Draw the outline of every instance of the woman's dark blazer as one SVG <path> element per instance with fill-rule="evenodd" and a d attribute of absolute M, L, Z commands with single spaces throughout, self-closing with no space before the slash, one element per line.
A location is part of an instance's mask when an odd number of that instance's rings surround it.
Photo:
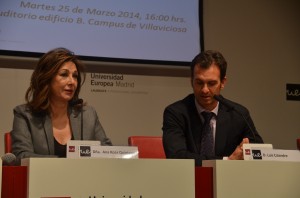
<path fill-rule="evenodd" d="M 20 105 L 14 108 L 14 113 L 13 128 L 11 132 L 12 140 L 12 150 L 18 159 L 32 157 L 56 157 L 54 154 L 54 139 L 52 127 L 52 123 L 49 114 L 35 114 L 30 111 L 26 105 Z M 83 118 L 81 121 L 81 110 L 77 108 L 73 107 L 69 107 L 68 110 L 70 122 L 73 138 L 75 140 L 81 140 L 81 124 L 83 131 L 83 140 L 97 140 L 101 141 L 101 145 L 112 145 L 111 141 L 107 138 L 105 133 L 100 123 L 96 112 L 94 108 L 90 106 L 83 106 L 82 112 L 83 114 Z"/>

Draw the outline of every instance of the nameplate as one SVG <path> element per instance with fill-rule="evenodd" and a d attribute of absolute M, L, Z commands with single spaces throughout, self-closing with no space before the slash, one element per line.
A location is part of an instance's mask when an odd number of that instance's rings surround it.
<path fill-rule="evenodd" d="M 87 153 L 90 152 L 89 156 L 87 157 L 98 158 L 115 158 L 130 159 L 134 159 L 138 158 L 138 148 L 135 146 L 90 146 L 90 148 L 84 147 L 86 146 L 80 146 L 80 149 L 81 157 L 86 157 L 85 155 L 86 151 Z M 91 150 L 89 152 L 88 148 L 89 149 Z"/>
<path fill-rule="evenodd" d="M 250 160 L 255 160 L 274 161 L 295 161 L 299 162 L 300 160 L 300 151 L 296 150 L 286 150 L 274 149 L 262 148 L 258 148 L 256 149 L 252 149 L 251 152 L 251 158 L 247 159 Z"/>
<path fill-rule="evenodd" d="M 69 140 L 67 144 L 66 157 L 69 158 L 79 158 L 80 156 L 80 146 L 100 146 L 101 142 L 99 141 L 82 140 Z"/>
<path fill-rule="evenodd" d="M 67 158 L 116 158 L 129 159 L 133 159 L 138 158 L 138 148 L 133 146 L 95 146 L 85 145 L 81 145 L 79 146 L 78 147 L 78 153 L 77 151 L 75 155 L 68 155 Z"/>
<path fill-rule="evenodd" d="M 69 158 L 116 158 L 131 159 L 138 158 L 138 148 L 134 146 L 102 146 L 100 145 L 100 141 L 84 141 L 72 140 L 67 143 L 67 153 L 66 157 Z"/>
<path fill-rule="evenodd" d="M 243 144 L 243 154 L 244 160 L 253 160 L 253 154 L 252 150 L 256 150 L 264 148 L 267 149 L 273 149 L 273 145 L 271 144 L 258 144 L 251 143 L 247 144 Z"/>

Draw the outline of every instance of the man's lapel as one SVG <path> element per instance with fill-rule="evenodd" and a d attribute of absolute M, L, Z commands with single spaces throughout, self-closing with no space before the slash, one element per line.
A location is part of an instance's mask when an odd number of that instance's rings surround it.
<path fill-rule="evenodd" d="M 217 118 L 216 125 L 215 144 L 215 153 L 217 156 L 221 154 L 225 149 L 228 134 L 228 130 L 230 130 L 227 126 L 231 124 L 227 122 L 231 119 L 229 119 L 229 114 L 222 104 L 219 104 L 219 108 Z"/>

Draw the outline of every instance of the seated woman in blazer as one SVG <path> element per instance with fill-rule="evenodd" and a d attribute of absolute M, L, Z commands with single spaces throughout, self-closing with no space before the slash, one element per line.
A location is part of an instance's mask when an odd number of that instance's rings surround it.
<path fill-rule="evenodd" d="M 31 77 L 30 85 L 25 96 L 26 104 L 20 105 L 14 108 L 14 113 L 13 128 L 11 133 L 12 137 L 12 150 L 19 162 L 21 158 L 36 157 L 66 157 L 66 145 L 69 140 L 97 140 L 101 141 L 101 145 L 112 145 L 111 141 L 106 135 L 100 123 L 95 109 L 90 106 L 84 105 L 79 96 L 80 89 L 85 79 L 85 76 L 82 64 L 72 52 L 64 48 L 56 48 L 43 55 L 39 61 Z"/>

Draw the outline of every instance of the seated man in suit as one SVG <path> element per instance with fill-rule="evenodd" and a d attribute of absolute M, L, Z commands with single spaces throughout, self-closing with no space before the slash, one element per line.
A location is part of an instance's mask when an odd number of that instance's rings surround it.
<path fill-rule="evenodd" d="M 261 137 L 257 132 L 248 110 L 243 106 L 232 101 L 225 99 L 220 96 L 220 92 L 224 88 L 226 81 L 226 75 L 227 63 L 222 54 L 218 51 L 208 50 L 197 55 L 193 60 L 191 64 L 191 84 L 194 92 L 181 100 L 170 105 L 165 109 L 163 119 L 163 142 L 164 148 L 167 158 L 188 159 L 195 159 L 196 166 L 202 166 L 202 160 L 227 158 L 231 160 L 238 160 L 243 159 L 243 154 L 242 145 L 245 143 L 264 143 Z M 221 103 L 216 100 L 215 96 L 221 97 L 223 102 Z M 206 120 L 206 114 L 209 117 Z"/>

